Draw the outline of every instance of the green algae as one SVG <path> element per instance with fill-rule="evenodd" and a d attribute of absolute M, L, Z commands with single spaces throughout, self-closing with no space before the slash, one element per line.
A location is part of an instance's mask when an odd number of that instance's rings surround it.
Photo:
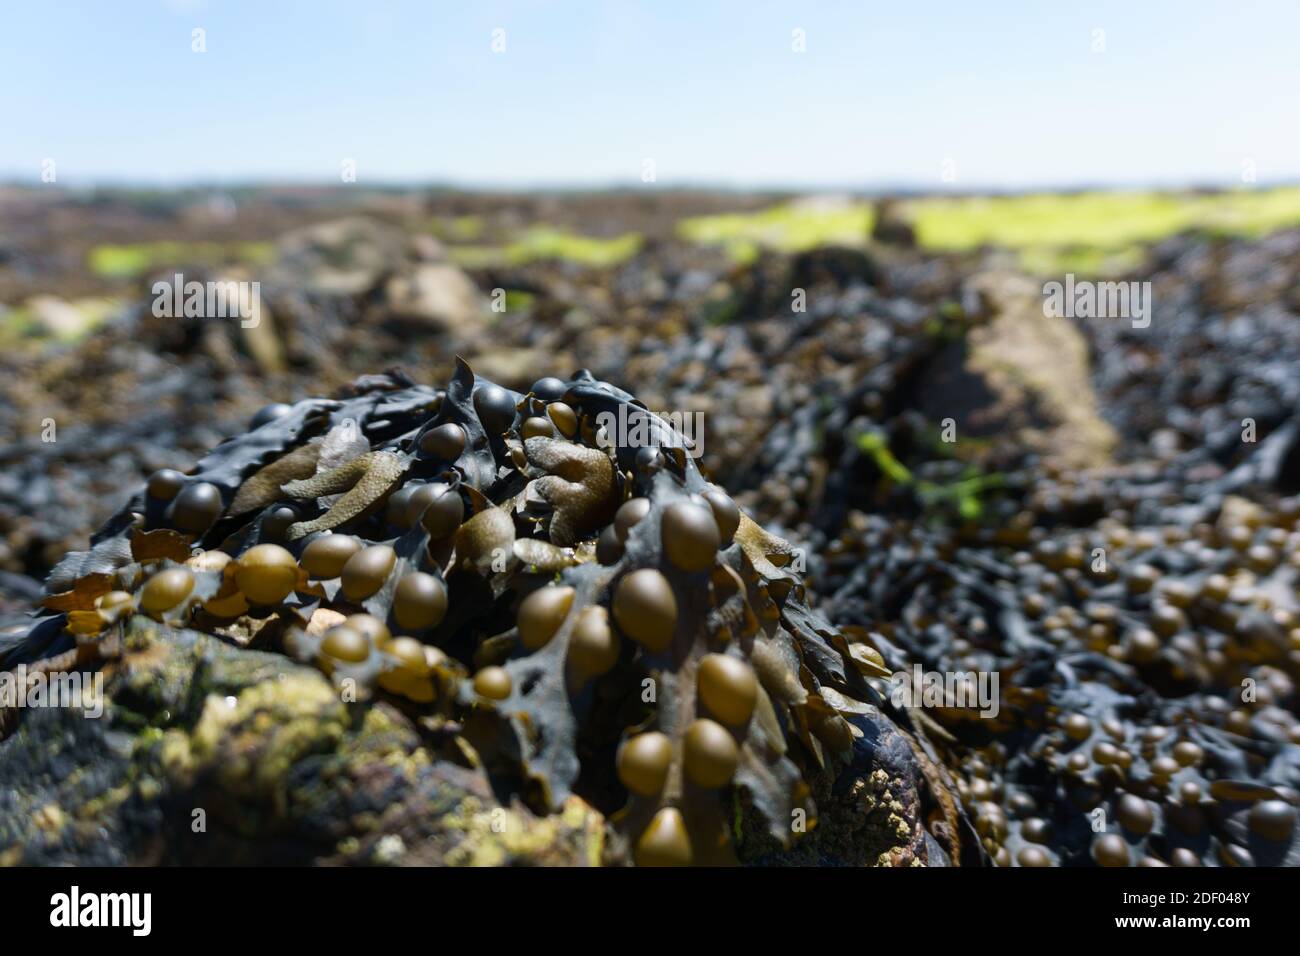
<path fill-rule="evenodd" d="M 127 279 L 136 277 L 151 270 L 190 263 L 213 264 L 236 264 L 260 265 L 271 261 L 275 254 L 274 243 L 258 241 L 224 243 L 164 240 L 152 242 L 124 244 L 103 244 L 93 247 L 88 253 L 87 264 L 92 274 L 109 279 Z"/>
<path fill-rule="evenodd" d="M 606 268 L 618 265 L 635 255 L 643 244 L 640 234 L 632 232 L 609 238 L 582 235 L 547 226 L 535 226 L 524 230 L 502 245 L 457 245 L 448 247 L 448 257 L 465 268 L 487 268 L 499 266 L 516 266 L 538 261 L 564 261 L 594 268 Z"/>
<path fill-rule="evenodd" d="M 678 236 L 687 241 L 704 245 L 722 245 L 735 262 L 745 264 L 753 261 L 763 248 L 789 252 L 800 252 L 825 245 L 843 245 L 860 246 L 866 242 L 874 222 L 874 214 L 871 204 L 863 202 L 840 203 L 836 202 L 796 201 L 784 203 L 757 212 L 731 213 L 687 218 L 678 223 Z"/>
<path fill-rule="evenodd" d="M 1006 248 L 1016 255 L 1021 268 L 1033 273 L 1117 274 L 1141 265 L 1145 245 L 1190 230 L 1226 237 L 1258 237 L 1276 230 L 1300 225 L 1300 187 L 1270 189 L 1237 189 L 1211 194 L 1165 193 L 1149 191 L 1056 193 L 971 197 L 926 197 L 899 202 L 897 213 L 915 229 L 918 246 L 933 251 L 962 253 L 986 247 Z M 874 222 L 872 203 L 801 200 L 781 203 L 759 211 L 692 217 L 678 223 L 678 236 L 692 243 L 723 246 L 738 263 L 751 263 L 763 248 L 794 253 L 825 245 L 866 245 Z"/>
<path fill-rule="evenodd" d="M 482 217 L 470 215 L 436 217 L 427 224 L 427 231 L 439 239 L 450 242 L 471 243 L 483 238 L 486 226 Z"/>
<path fill-rule="evenodd" d="M 1094 192 L 1009 196 L 918 199 L 902 204 L 901 214 L 912 222 L 920 247 L 936 251 L 963 252 L 986 246 L 1002 247 L 1017 252 L 1022 269 L 1039 274 L 1066 272 L 1113 275 L 1141 265 L 1144 245 L 1190 230 L 1222 236 L 1258 237 L 1281 228 L 1300 225 L 1300 188 L 1265 189 L 1238 189 L 1212 194 L 1184 194 L 1149 192 Z"/>
<path fill-rule="evenodd" d="M 0 347 L 7 348 L 39 347 L 50 344 L 69 344 L 77 342 L 106 322 L 123 304 L 122 300 L 109 297 L 89 297 L 60 303 L 60 307 L 67 306 L 70 320 L 66 326 L 53 331 L 45 326 L 39 317 L 34 299 L 16 307 L 8 308 L 0 305 Z"/>
<path fill-rule="evenodd" d="M 932 517 L 955 516 L 964 521 L 977 522 L 984 516 L 983 496 L 1005 487 L 1005 476 L 996 472 L 984 472 L 972 466 L 965 469 L 960 478 L 944 483 L 915 478 L 911 470 L 896 457 L 881 434 L 867 431 L 856 438 L 857 447 L 869 456 L 886 479 L 896 485 L 913 489 L 923 508 Z"/>

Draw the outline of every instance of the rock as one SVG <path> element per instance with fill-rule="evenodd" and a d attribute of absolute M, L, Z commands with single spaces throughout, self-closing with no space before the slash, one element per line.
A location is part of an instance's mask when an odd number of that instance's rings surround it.
<path fill-rule="evenodd" d="M 384 291 L 386 305 L 392 317 L 429 324 L 444 329 L 458 328 L 474 322 L 487 311 L 487 302 L 475 284 L 463 270 L 450 262 L 424 263 L 415 266 L 408 272 L 394 276 L 387 281 Z"/>
<path fill-rule="evenodd" d="M 364 217 L 356 216 L 312 225 L 286 233 L 278 241 L 278 257 L 268 273 L 271 283 L 291 288 L 301 286 L 322 293 L 344 295 L 358 295 L 373 288 L 385 272 L 401 261 L 406 244 L 404 233 Z"/>
<path fill-rule="evenodd" d="M 848 246 L 823 245 L 795 254 L 762 250 L 753 263 L 734 272 L 729 281 L 712 290 L 707 313 L 714 324 L 757 321 L 776 313 L 785 313 L 792 308 L 794 291 L 803 289 L 806 311 L 834 291 L 860 286 L 874 287 L 881 281 L 881 270 L 869 254 L 861 249 Z"/>
<path fill-rule="evenodd" d="M 25 602 L 30 606 L 36 604 L 43 595 L 43 589 L 39 581 L 26 575 L 0 570 L 0 596 L 7 596 L 16 602 Z"/>
<path fill-rule="evenodd" d="M 799 254 L 791 261 L 790 286 L 807 289 L 822 283 L 830 283 L 842 288 L 856 282 L 874 286 L 880 281 L 879 269 L 865 251 L 852 247 L 826 245 Z"/>
<path fill-rule="evenodd" d="M 519 806 L 501 806 L 483 772 L 439 758 L 415 724 L 390 705 L 347 704 L 319 672 L 274 654 L 241 650 L 194 631 L 172 630 L 137 617 L 124 640 L 124 653 L 104 667 L 104 716 L 91 720 L 78 709 L 59 707 L 25 709 L 12 735 L 0 744 L 0 864 L 66 865 L 203 864 L 441 864 L 588 865 L 600 860 L 604 818 L 575 797 L 558 813 L 541 819 Z"/>
<path fill-rule="evenodd" d="M 971 282 L 994 311 L 992 317 L 937 354 L 919 380 L 925 383 L 919 406 L 929 421 L 936 425 L 948 417 L 954 419 L 958 438 L 983 439 L 994 448 L 995 457 L 1014 457 L 1024 451 L 1036 452 L 1065 468 L 1096 468 L 1107 464 L 1117 441 L 1113 428 L 1101 417 L 1098 400 L 1092 385 L 1087 341 L 1069 319 L 1044 315 L 1042 289 L 1026 276 L 986 272 Z"/>
<path fill-rule="evenodd" d="M 903 214 L 897 201 L 893 200 L 882 200 L 876 204 L 874 220 L 870 238 L 880 243 L 915 249 L 916 243 L 915 229 Z"/>
<path fill-rule="evenodd" d="M 815 827 L 790 850 L 779 851 L 756 829 L 747 831 L 740 855 L 743 862 L 763 865 L 798 866 L 873 866 L 896 867 L 955 865 L 954 855 L 967 857 L 960 863 L 980 865 L 979 848 L 958 811 L 955 826 L 938 825 L 948 845 L 941 845 L 927 829 L 922 807 L 945 803 L 936 799 L 937 780 L 930 782 L 922 763 L 924 759 L 899 727 L 873 707 L 849 720 L 858 732 L 850 762 L 833 775 L 822 773 L 811 781 L 819 816 Z M 962 836 L 967 838 L 963 854 L 952 853 L 963 847 Z"/>
<path fill-rule="evenodd" d="M 117 306 L 115 302 L 108 300 L 90 299 L 71 302 L 49 295 L 36 295 L 27 300 L 25 307 L 34 323 L 50 337 L 66 340 L 77 338 L 102 323 Z"/>
<path fill-rule="evenodd" d="M 488 349 L 476 356 L 476 366 L 482 370 L 485 377 L 524 392 L 540 377 L 539 369 L 561 369 L 566 367 L 562 362 L 567 355 L 556 356 L 553 352 L 535 348 L 503 348 Z"/>
<path fill-rule="evenodd" d="M 410 238 L 410 250 L 413 258 L 418 261 L 431 262 L 441 262 L 447 259 L 446 250 L 443 244 L 434 236 L 426 234 L 416 234 Z"/>

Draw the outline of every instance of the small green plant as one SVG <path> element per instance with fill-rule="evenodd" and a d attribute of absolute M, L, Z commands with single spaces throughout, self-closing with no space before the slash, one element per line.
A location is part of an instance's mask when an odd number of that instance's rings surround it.
<path fill-rule="evenodd" d="M 984 497 L 988 492 L 1005 487 L 1005 477 L 999 473 L 985 473 L 972 466 L 967 468 L 959 480 L 941 483 L 916 478 L 910 469 L 893 454 L 884 435 L 878 432 L 864 432 L 856 438 L 857 447 L 869 456 L 887 480 L 900 487 L 911 488 L 927 517 L 938 521 L 953 514 L 967 522 L 979 522 L 984 516 Z"/>

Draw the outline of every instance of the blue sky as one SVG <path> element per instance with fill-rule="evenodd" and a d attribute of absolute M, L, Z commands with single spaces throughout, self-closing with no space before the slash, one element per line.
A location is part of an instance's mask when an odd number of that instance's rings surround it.
<path fill-rule="evenodd" d="M 645 159 L 653 159 L 659 185 L 952 188 L 1237 183 L 1244 159 L 1254 162 L 1260 182 L 1300 180 L 1300 4 L 1293 2 L 929 2 L 559 2 L 122 0 L 10 2 L 0 15 L 0 178 L 38 182 L 42 159 L 54 158 L 62 184 L 281 181 L 339 182 L 342 160 L 355 159 L 359 183 L 431 182 L 520 187 L 638 184 Z M 194 28 L 204 29 L 207 53 L 191 52 Z M 493 29 L 505 30 L 505 52 L 492 52 Z M 806 53 L 791 50 L 795 29 L 804 30 Z M 1104 30 L 1104 52 L 1094 52 L 1095 30 Z M 941 180 L 948 159 L 956 182 Z"/>

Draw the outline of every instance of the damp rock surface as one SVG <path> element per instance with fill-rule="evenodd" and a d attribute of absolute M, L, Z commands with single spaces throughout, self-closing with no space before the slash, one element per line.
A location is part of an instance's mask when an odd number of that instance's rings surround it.
<path fill-rule="evenodd" d="M 589 865 L 600 858 L 602 817 L 575 797 L 555 815 L 537 816 L 519 805 L 501 805 L 482 772 L 436 759 L 437 748 L 408 716 L 385 704 L 350 712 L 321 673 L 276 654 L 240 649 L 197 631 L 168 628 L 138 616 L 123 634 L 121 654 L 104 666 L 105 713 L 93 719 L 77 708 L 32 709 L 0 748 L 0 770 L 7 780 L 26 781 L 0 798 L 0 862 L 27 865 L 175 865 L 336 863 L 390 865 L 446 864 Z"/>

